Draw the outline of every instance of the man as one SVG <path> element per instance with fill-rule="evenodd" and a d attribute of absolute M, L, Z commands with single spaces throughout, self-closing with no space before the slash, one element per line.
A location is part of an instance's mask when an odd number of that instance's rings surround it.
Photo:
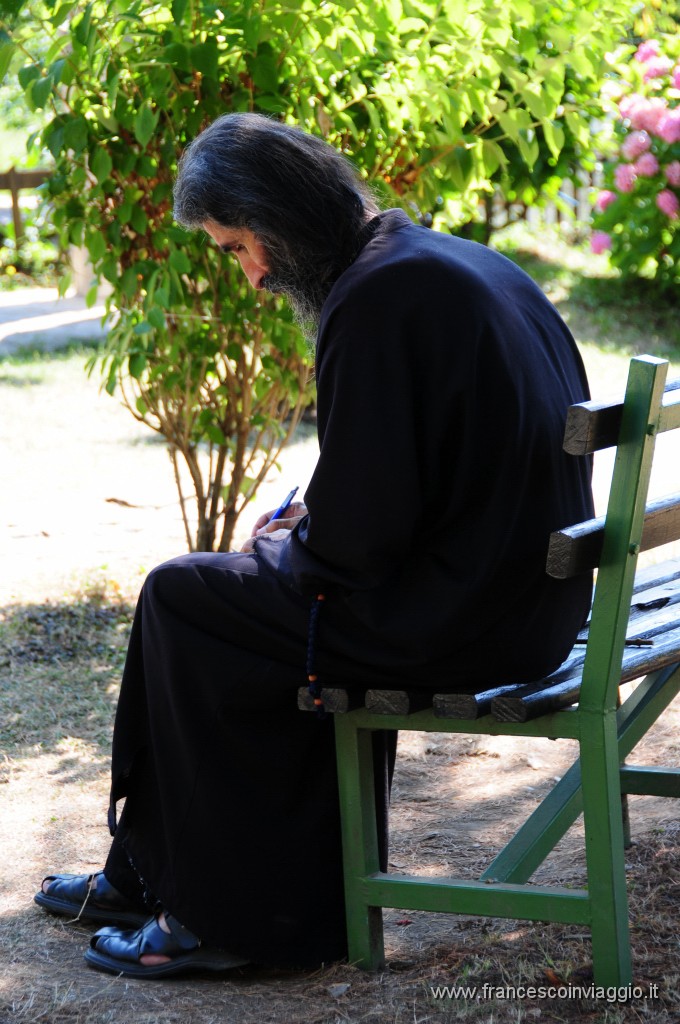
<path fill-rule="evenodd" d="M 345 955 L 342 876 L 332 724 L 296 711 L 295 692 L 305 673 L 320 681 L 475 691 L 490 685 L 541 678 L 564 660 L 587 613 L 591 580 L 554 581 L 543 570 L 550 531 L 592 515 L 589 463 L 564 456 L 561 446 L 566 407 L 587 397 L 587 383 L 574 341 L 552 305 L 521 269 L 483 246 L 416 226 L 398 209 L 381 213 L 353 168 L 323 141 L 255 114 L 221 117 L 194 141 L 183 158 L 175 191 L 175 217 L 186 226 L 204 230 L 222 250 L 235 254 L 252 286 L 286 293 L 307 333 L 315 337 L 320 455 L 303 505 L 293 506 L 282 520 L 263 516 L 242 553 L 185 555 L 154 570 L 144 585 L 134 623 L 114 731 L 110 824 L 114 839 L 103 875 L 48 877 L 35 899 L 50 910 L 113 922 L 95 936 L 85 958 L 95 967 L 140 977 L 156 977 L 193 967 L 224 967 L 245 961 L 305 967 Z M 376 737 L 375 758 L 389 770 L 395 752 L 388 736 Z M 151 915 L 138 931 L 124 929 Z M 119 822 L 115 804 L 127 798 Z"/>

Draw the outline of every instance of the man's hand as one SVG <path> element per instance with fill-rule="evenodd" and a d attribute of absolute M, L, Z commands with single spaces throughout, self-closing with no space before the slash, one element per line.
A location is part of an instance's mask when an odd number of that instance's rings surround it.
<path fill-rule="evenodd" d="M 302 503 L 298 502 L 291 504 L 279 518 L 272 520 L 275 509 L 267 512 L 260 516 L 254 525 L 250 537 L 241 548 L 242 552 L 253 552 L 255 540 L 266 535 L 277 541 L 283 540 L 287 535 L 307 513 L 306 506 Z"/>

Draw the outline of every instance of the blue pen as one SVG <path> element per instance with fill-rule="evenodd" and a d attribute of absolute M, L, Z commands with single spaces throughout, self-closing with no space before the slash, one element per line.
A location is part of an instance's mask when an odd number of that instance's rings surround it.
<path fill-rule="evenodd" d="M 279 507 L 275 510 L 270 519 L 270 522 L 275 520 L 281 517 L 291 504 L 299 488 L 297 486 L 291 490 Z"/>

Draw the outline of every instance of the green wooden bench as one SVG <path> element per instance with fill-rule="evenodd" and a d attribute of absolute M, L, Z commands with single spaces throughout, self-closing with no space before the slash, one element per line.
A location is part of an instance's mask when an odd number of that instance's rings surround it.
<path fill-rule="evenodd" d="M 638 553 L 680 537 L 680 493 L 646 507 L 656 435 L 680 426 L 680 380 L 665 386 L 668 363 L 648 356 L 632 359 L 624 402 L 588 402 L 568 409 L 564 448 L 577 456 L 617 445 L 607 516 L 560 531 L 551 537 L 547 571 L 559 577 L 598 567 L 590 622 L 567 661 L 552 676 L 529 685 L 499 688 L 475 695 L 407 689 L 393 691 L 332 688 L 320 691 L 327 710 L 334 712 L 343 836 L 349 959 L 364 968 L 377 969 L 384 961 L 382 907 L 577 924 L 591 929 L 594 979 L 598 986 L 620 986 L 632 983 L 624 850 L 627 834 L 622 807 L 627 793 L 680 797 L 680 770 L 627 765 L 623 761 L 680 690 L 680 560 L 659 563 L 636 573 Z M 383 729 L 575 739 L 579 744 L 579 757 L 476 882 L 458 878 L 413 877 L 379 871 L 370 732 Z M 584 817 L 587 887 L 582 889 L 532 884 L 530 877 L 581 813 Z M 618 697 L 620 683 L 638 681 L 623 704 Z M 314 709 L 307 689 L 299 690 L 300 709 Z M 455 806 L 442 808 L 442 814 L 455 818 Z"/>

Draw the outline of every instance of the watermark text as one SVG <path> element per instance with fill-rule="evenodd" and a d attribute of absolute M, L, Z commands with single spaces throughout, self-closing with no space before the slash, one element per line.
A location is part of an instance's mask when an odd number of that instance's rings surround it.
<path fill-rule="evenodd" d="M 432 999 L 442 999 L 476 1001 L 499 1000 L 551 999 L 574 1000 L 578 999 L 603 1000 L 609 1003 L 628 1003 L 635 1000 L 653 1000 L 659 997 L 659 985 L 653 984 L 644 989 L 639 986 L 598 986 L 594 984 L 584 985 L 530 985 L 502 986 L 485 983 L 481 985 L 469 986 L 429 986 Z"/>

